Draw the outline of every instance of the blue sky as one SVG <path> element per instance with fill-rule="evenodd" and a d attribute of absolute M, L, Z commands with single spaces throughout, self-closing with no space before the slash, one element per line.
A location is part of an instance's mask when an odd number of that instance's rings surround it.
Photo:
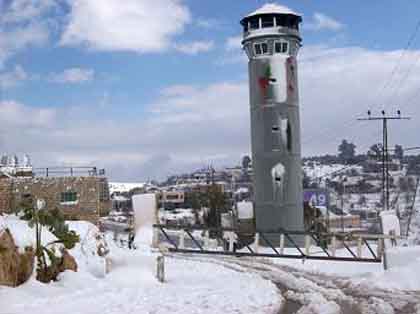
<path fill-rule="evenodd" d="M 94 165 L 105 167 L 113 180 L 139 181 L 185 171 L 211 163 L 219 166 L 235 164 L 249 149 L 249 123 L 246 60 L 240 48 L 240 18 L 267 3 L 263 1 L 133 0 L 0 0 L 0 152 L 32 155 L 35 166 L 68 165 Z M 295 1 L 276 1 L 302 14 L 304 21 L 302 26 L 303 44 L 299 59 L 301 110 L 303 135 L 302 148 L 304 155 L 333 153 L 342 137 L 354 141 L 361 152 L 380 138 L 379 126 L 356 123 L 355 119 L 369 108 L 393 110 L 399 109 L 415 118 L 403 128 L 396 125 L 391 136 L 392 142 L 412 146 L 418 146 L 416 119 L 417 110 L 416 100 L 420 92 L 420 36 L 416 33 L 407 52 L 402 51 L 417 25 L 420 4 L 414 1 Z"/>

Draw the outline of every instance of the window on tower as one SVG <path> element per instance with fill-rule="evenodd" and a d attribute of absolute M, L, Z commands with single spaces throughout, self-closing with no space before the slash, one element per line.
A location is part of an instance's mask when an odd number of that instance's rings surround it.
<path fill-rule="evenodd" d="M 283 40 L 284 41 L 275 41 L 274 48 L 275 53 L 278 54 L 285 54 L 289 53 L 289 44 L 288 42 Z"/>
<path fill-rule="evenodd" d="M 291 24 L 291 28 L 298 30 L 299 28 L 299 20 L 297 18 L 293 18 L 291 21 L 290 26 Z"/>
<path fill-rule="evenodd" d="M 265 15 L 261 17 L 262 21 L 262 28 L 265 28 L 274 27 L 274 17 L 271 15 Z"/>
<path fill-rule="evenodd" d="M 268 45 L 265 41 L 264 43 L 261 43 L 262 52 L 263 54 L 267 54 L 268 52 Z"/>
<path fill-rule="evenodd" d="M 277 16 L 276 17 L 276 24 L 279 28 L 279 26 L 283 27 L 286 26 L 286 20 L 284 15 L 279 15 Z"/>
<path fill-rule="evenodd" d="M 299 44 L 296 42 L 291 42 L 290 47 L 290 55 L 295 56 L 297 55 L 299 47 Z"/>
<path fill-rule="evenodd" d="M 261 55 L 262 53 L 261 44 L 257 43 L 255 44 L 254 45 L 255 55 Z"/>
<path fill-rule="evenodd" d="M 245 48 L 244 48 L 247 55 L 250 60 L 253 57 L 252 46 L 250 45 L 246 45 Z"/>
<path fill-rule="evenodd" d="M 259 19 L 258 17 L 254 17 L 249 20 L 249 27 L 251 30 L 254 29 L 259 29 Z"/>
<path fill-rule="evenodd" d="M 265 55 L 269 53 L 268 44 L 267 42 L 261 42 L 259 43 L 255 43 L 254 46 L 254 51 L 256 56 Z"/>

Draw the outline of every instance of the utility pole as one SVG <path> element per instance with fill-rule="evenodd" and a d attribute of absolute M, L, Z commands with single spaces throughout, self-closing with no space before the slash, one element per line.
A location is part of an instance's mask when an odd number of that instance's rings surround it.
<path fill-rule="evenodd" d="M 410 229 L 410 226 L 413 214 L 415 211 L 414 206 L 415 208 L 416 199 L 418 195 L 417 196 L 420 180 L 419 176 L 416 181 L 416 186 L 413 200 L 411 208 L 410 213 L 407 224 L 406 237 L 408 237 Z"/>
<path fill-rule="evenodd" d="M 342 209 L 341 216 L 341 227 L 343 234 L 344 232 L 344 213 L 345 215 L 344 208 L 344 204 L 345 186 L 345 182 L 347 182 L 347 178 L 346 177 L 340 181 L 342 181 L 342 187 L 341 202 L 341 211 Z"/>
<path fill-rule="evenodd" d="M 382 110 L 382 116 L 372 116 L 369 109 L 367 113 L 369 118 L 361 118 L 357 120 L 362 121 L 382 121 L 383 136 L 382 137 L 383 144 L 382 151 L 382 176 L 383 198 L 383 210 L 389 210 L 390 187 L 389 168 L 389 160 L 388 137 L 388 120 L 409 120 L 410 117 L 401 117 L 401 111 L 397 110 L 397 116 L 387 116 L 384 110 Z"/>

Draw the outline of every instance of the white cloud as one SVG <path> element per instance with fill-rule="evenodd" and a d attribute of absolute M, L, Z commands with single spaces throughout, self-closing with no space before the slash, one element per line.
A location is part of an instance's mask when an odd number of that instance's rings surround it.
<path fill-rule="evenodd" d="M 322 30 L 326 30 L 337 31 L 341 30 L 344 26 L 344 25 L 335 19 L 326 15 L 322 13 L 316 12 L 313 16 L 312 21 L 307 22 L 309 23 L 304 23 L 303 27 L 305 29 L 317 31 Z"/>
<path fill-rule="evenodd" d="M 34 162 L 39 165 L 58 165 L 64 163 L 85 163 L 107 168 L 110 178 L 140 180 L 184 171 L 211 163 L 216 166 L 229 165 L 239 161 L 240 156 L 250 150 L 250 142 L 248 85 L 247 81 L 233 82 L 226 81 L 201 86 L 193 84 L 168 86 L 140 115 L 132 112 L 127 116 L 125 108 L 121 108 L 121 114 L 105 115 L 102 106 L 59 107 L 63 109 L 38 109 L 20 105 L 9 105 L 12 109 L 0 109 L 0 135 L 5 146 L 10 151 L 33 153 Z M 385 105 L 387 111 L 401 109 L 403 113 L 415 117 L 420 116 L 420 108 L 417 102 L 420 91 L 420 63 L 415 61 L 420 58 L 420 51 L 408 51 L 395 78 L 395 83 L 385 90 L 381 89 L 400 56 L 402 51 L 377 51 L 355 47 L 341 48 L 332 48 L 324 46 L 305 46 L 300 54 L 299 67 L 301 104 L 302 146 L 304 154 L 333 153 L 343 137 L 353 142 L 363 151 L 371 144 L 380 140 L 380 124 L 356 122 L 357 117 L 364 116 L 368 108 L 378 113 Z M 396 122 L 390 125 L 390 146 L 398 142 L 405 146 L 415 146 L 418 141 L 418 122 L 417 118 L 404 123 L 404 127 Z M 412 72 L 408 77 L 408 68 Z"/>
<path fill-rule="evenodd" d="M 78 84 L 92 81 L 94 78 L 95 73 L 93 69 L 75 68 L 70 68 L 65 70 L 61 73 L 54 73 L 50 75 L 50 81 L 58 83 Z"/>
<path fill-rule="evenodd" d="M 216 19 L 198 18 L 195 23 L 198 26 L 205 29 L 213 29 L 221 27 L 223 23 L 220 21 Z"/>
<path fill-rule="evenodd" d="M 225 49 L 228 51 L 233 51 L 238 50 L 242 48 L 242 36 L 232 36 L 234 37 L 229 37 L 226 41 L 225 45 Z"/>
<path fill-rule="evenodd" d="M 196 123 L 212 123 L 219 121 L 218 127 L 222 127 L 224 123 L 236 117 L 246 117 L 246 112 L 242 110 L 241 102 L 236 101 L 236 97 L 243 98 L 247 98 L 247 90 L 245 82 L 238 83 L 230 82 L 222 82 L 205 86 L 183 85 L 173 86 L 162 91 L 161 98 L 149 108 L 158 114 L 152 117 L 149 121 L 158 124 L 162 121 L 167 121 L 171 123 L 180 123 L 183 121 L 187 124 Z M 219 96 L 223 94 L 223 101 Z M 228 102 L 231 105 L 227 106 Z"/>
<path fill-rule="evenodd" d="M 112 51 L 132 51 L 140 53 L 157 52 L 163 51 L 170 47 L 174 36 L 184 31 L 185 25 L 191 21 L 190 13 L 187 7 L 183 5 L 181 0 L 152 0 L 108 0 L 68 0 L 71 10 L 68 23 L 61 38 L 61 45 L 83 45 L 93 50 Z"/>
<path fill-rule="evenodd" d="M 47 20 L 42 20 L 43 15 L 47 13 L 53 6 L 53 0 L 40 0 L 36 1 L 30 0 L 16 0 L 2 5 L 0 15 L 0 68 L 2 68 L 5 61 L 18 52 L 32 45 L 40 45 L 46 43 L 50 34 Z"/>
<path fill-rule="evenodd" d="M 175 49 L 180 52 L 186 54 L 192 55 L 196 55 L 203 52 L 207 52 L 213 49 L 214 47 L 214 42 L 212 41 L 197 41 L 195 42 L 186 43 L 180 44 L 175 44 Z"/>
<path fill-rule="evenodd" d="M 6 72 L 0 72 L 0 89 L 5 89 L 17 86 L 19 83 L 28 79 L 28 75 L 24 69 L 19 65 L 16 65 L 14 69 L 12 71 Z"/>
<path fill-rule="evenodd" d="M 15 27 L 7 31 L 0 29 L 0 69 L 6 60 L 19 51 L 28 47 L 32 45 L 39 45 L 45 43 L 48 39 L 49 35 L 47 27 L 45 25 L 36 23 L 32 23 L 27 25 Z"/>
<path fill-rule="evenodd" d="M 23 22 L 37 18 L 53 8 L 57 6 L 56 0 L 11 0 L 9 4 L 5 4 L 4 11 L 0 17 L 0 21 L 4 23 L 14 23 Z"/>
<path fill-rule="evenodd" d="M 223 66 L 227 64 L 245 63 L 248 59 L 245 53 L 242 49 L 242 36 L 241 35 L 237 36 L 228 37 L 225 42 L 224 46 L 225 50 L 223 55 L 216 62 L 217 65 L 219 65 Z"/>
<path fill-rule="evenodd" d="M 365 116 L 368 108 L 377 113 L 384 108 L 389 112 L 400 109 L 407 114 L 420 115 L 420 111 L 412 100 L 419 91 L 420 76 L 420 51 L 413 51 L 407 52 L 406 56 L 388 88 L 383 89 L 384 84 L 388 81 L 395 65 L 399 62 L 401 51 L 378 51 L 355 47 L 342 48 L 314 47 L 303 47 L 300 61 L 300 77 L 303 132 L 304 136 L 303 149 L 306 154 L 319 154 L 323 152 L 333 152 L 340 139 L 345 138 L 352 140 L 358 145 L 360 149 L 364 150 L 372 143 L 380 141 L 379 125 L 355 121 L 358 117 Z M 406 134 L 417 134 L 416 124 L 411 121 L 404 124 L 404 128 L 391 128 L 392 144 L 399 142 L 405 145 L 410 145 L 418 140 Z M 412 75 L 406 76 L 410 69 Z"/>
<path fill-rule="evenodd" d="M 2 135 L 13 133 L 16 134 L 30 132 L 34 130 L 38 132 L 45 128 L 52 126 L 55 120 L 56 114 L 55 110 L 50 108 L 33 108 L 18 102 L 12 101 L 2 101 L 0 104 L 0 128 Z M 12 141 L 16 139 L 12 137 Z"/>

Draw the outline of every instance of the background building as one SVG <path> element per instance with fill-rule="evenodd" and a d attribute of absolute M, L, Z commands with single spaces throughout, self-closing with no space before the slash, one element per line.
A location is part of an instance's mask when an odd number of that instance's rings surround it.
<path fill-rule="evenodd" d="M 95 168 L 90 171 L 86 171 L 86 175 L 76 176 L 71 176 L 70 173 L 74 173 L 77 168 L 72 168 L 73 171 L 69 171 L 67 176 L 53 177 L 55 176 L 36 176 L 32 177 L 16 176 L 11 176 L 0 178 L 0 213 L 8 213 L 18 210 L 22 205 L 24 201 L 40 199 L 45 200 L 47 209 L 59 209 L 64 215 L 67 220 L 86 220 L 94 222 L 98 221 L 99 217 L 107 215 L 111 209 L 111 205 L 109 193 L 108 181 L 106 177 L 102 175 L 98 175 Z"/>

